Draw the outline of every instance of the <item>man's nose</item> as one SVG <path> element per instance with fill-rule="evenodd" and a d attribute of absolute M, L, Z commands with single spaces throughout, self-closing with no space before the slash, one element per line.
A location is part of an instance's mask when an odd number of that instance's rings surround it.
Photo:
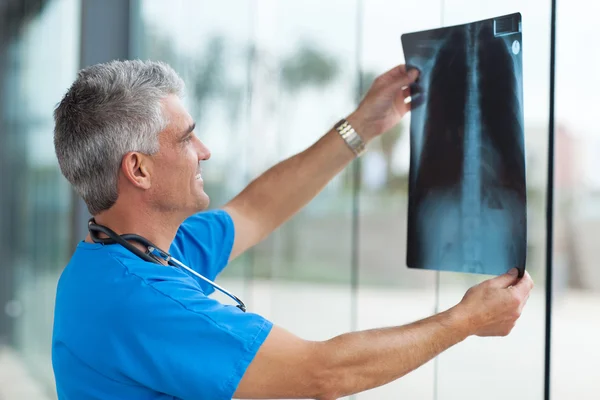
<path fill-rule="evenodd" d="M 207 160 L 210 158 L 211 154 L 210 150 L 208 148 L 202 141 L 198 140 L 198 154 L 199 160 Z"/>

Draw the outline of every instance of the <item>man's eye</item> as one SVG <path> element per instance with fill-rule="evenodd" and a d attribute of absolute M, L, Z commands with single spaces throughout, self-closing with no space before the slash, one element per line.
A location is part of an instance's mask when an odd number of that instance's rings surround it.
<path fill-rule="evenodd" d="M 193 136 L 192 134 L 188 135 L 184 138 L 185 143 L 186 142 L 192 141 L 191 140 Z"/>

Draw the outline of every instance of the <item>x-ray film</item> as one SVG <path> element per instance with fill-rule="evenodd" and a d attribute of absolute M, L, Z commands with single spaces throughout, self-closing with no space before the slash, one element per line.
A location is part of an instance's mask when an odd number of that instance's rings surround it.
<path fill-rule="evenodd" d="M 517 267 L 521 276 L 525 269 L 527 244 L 525 159 L 522 81 L 522 50 L 521 15 L 517 13 L 462 25 L 406 34 L 401 37 L 407 68 L 417 68 L 420 72 L 419 80 L 410 88 L 413 105 L 410 128 L 411 147 L 409 185 L 407 263 L 409 268 L 498 275 Z"/>

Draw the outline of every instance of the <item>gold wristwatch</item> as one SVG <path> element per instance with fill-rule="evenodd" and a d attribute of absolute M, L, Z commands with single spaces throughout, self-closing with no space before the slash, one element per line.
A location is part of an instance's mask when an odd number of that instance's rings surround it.
<path fill-rule="evenodd" d="M 335 126 L 335 128 L 340 135 L 344 140 L 349 147 L 354 153 L 357 158 L 364 152 L 366 148 L 364 143 L 362 139 L 358 133 L 354 129 L 346 119 L 341 119 Z"/>

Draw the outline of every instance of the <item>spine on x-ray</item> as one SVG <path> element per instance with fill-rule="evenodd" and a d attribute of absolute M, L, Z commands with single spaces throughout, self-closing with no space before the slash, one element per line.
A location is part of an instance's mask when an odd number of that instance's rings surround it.
<path fill-rule="evenodd" d="M 467 94 L 465 109 L 463 168 L 461 214 L 461 228 L 463 240 L 463 258 L 465 271 L 476 272 L 480 271 L 481 249 L 479 238 L 482 233 L 480 228 L 481 216 L 481 176 L 480 172 L 481 158 L 481 140 L 480 136 L 481 114 L 479 102 L 478 67 L 476 36 L 470 28 L 467 32 L 467 70 L 468 77 L 466 81 L 468 86 L 466 90 Z"/>

